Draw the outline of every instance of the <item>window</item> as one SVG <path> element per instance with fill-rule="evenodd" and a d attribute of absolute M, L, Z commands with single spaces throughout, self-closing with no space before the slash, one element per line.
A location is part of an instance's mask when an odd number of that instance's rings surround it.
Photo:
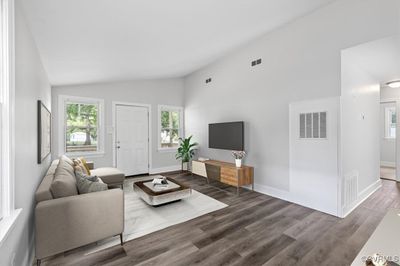
<path fill-rule="evenodd" d="M 167 150 L 171 149 L 175 150 L 179 144 L 179 137 L 183 136 L 183 107 L 163 106 L 159 106 L 159 150 Z"/>
<path fill-rule="evenodd" d="M 13 108 L 15 91 L 14 86 L 15 75 L 13 69 L 14 61 L 14 41 L 13 43 L 14 29 L 13 25 L 14 17 L 14 1 L 10 0 L 0 0 L 0 246 L 14 225 L 17 218 L 21 212 L 21 209 L 16 210 L 14 207 L 14 153 L 14 112 Z"/>
<path fill-rule="evenodd" d="M 103 152 L 103 147 L 102 142 L 103 138 L 102 133 L 102 116 L 103 100 L 76 97 L 60 96 L 60 100 L 62 108 L 62 116 L 60 122 L 62 127 L 61 134 L 61 138 L 62 147 L 61 152 L 71 155 L 83 155 L 98 154 Z"/>
<path fill-rule="evenodd" d="M 395 139 L 396 137 L 396 124 L 397 118 L 396 113 L 396 109 L 393 105 L 393 107 L 385 107 L 385 138 L 390 139 Z"/>
<path fill-rule="evenodd" d="M 301 113 L 299 117 L 299 135 L 300 139 L 326 139 L 327 137 L 327 125 L 326 120 L 327 116 L 327 112 L 315 112 L 313 113 Z"/>

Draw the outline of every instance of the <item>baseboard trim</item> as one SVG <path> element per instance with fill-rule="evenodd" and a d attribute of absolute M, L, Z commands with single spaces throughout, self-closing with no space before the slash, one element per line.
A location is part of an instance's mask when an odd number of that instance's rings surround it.
<path fill-rule="evenodd" d="M 254 190 L 263 194 L 264 194 L 277 198 L 281 199 L 286 201 L 293 202 L 292 196 L 291 196 L 289 191 L 287 191 L 279 189 L 264 185 L 258 184 L 254 184 Z"/>
<path fill-rule="evenodd" d="M 162 167 L 158 168 L 154 168 L 150 169 L 150 170 L 149 174 L 157 174 L 165 172 L 169 172 L 181 170 L 181 165 L 174 165 L 170 166 Z"/>
<path fill-rule="evenodd" d="M 29 244 L 29 249 L 24 257 L 22 266 L 23 265 L 33 265 L 35 257 L 35 252 L 34 239 L 35 238 L 31 237 L 31 240 Z"/>
<path fill-rule="evenodd" d="M 257 184 L 255 184 L 255 191 L 277 198 L 309 208 L 338 217 L 338 215 L 339 214 L 326 211 L 311 205 L 296 198 L 290 191 L 282 190 L 268 186 Z"/>
<path fill-rule="evenodd" d="M 381 161 L 380 164 L 381 166 L 386 167 L 394 167 L 392 168 L 396 167 L 396 166 L 395 162 L 383 161 Z"/>
<path fill-rule="evenodd" d="M 382 181 L 379 179 L 373 183 L 358 194 L 358 198 L 356 202 L 350 206 L 346 208 L 347 207 L 343 207 L 342 214 L 341 218 L 345 218 L 348 215 L 375 192 L 382 186 Z"/>

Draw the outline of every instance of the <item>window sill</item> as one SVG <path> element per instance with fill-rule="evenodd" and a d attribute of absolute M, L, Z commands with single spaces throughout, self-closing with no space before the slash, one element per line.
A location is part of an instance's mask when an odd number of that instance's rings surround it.
<path fill-rule="evenodd" d="M 1 220 L 0 221 L 0 247 L 1 247 L 3 243 L 4 243 L 14 226 L 15 226 L 17 219 L 22 211 L 22 209 L 19 209 L 12 211 L 10 215 L 6 217 L 5 217 Z"/>
<path fill-rule="evenodd" d="M 163 153 L 170 153 L 177 152 L 177 148 L 158 148 L 158 152 Z"/>
<path fill-rule="evenodd" d="M 105 153 L 106 152 L 91 152 L 87 153 L 83 152 L 82 153 L 76 152 L 78 153 L 65 153 L 66 156 L 74 158 L 78 157 L 95 158 L 99 158 L 104 157 Z"/>
<path fill-rule="evenodd" d="M 389 137 L 385 137 L 382 139 L 389 141 L 394 141 L 397 139 L 395 138 Z"/>

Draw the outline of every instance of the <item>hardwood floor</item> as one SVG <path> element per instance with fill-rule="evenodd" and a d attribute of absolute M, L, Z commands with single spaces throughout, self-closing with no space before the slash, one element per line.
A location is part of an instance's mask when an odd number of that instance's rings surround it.
<path fill-rule="evenodd" d="M 396 179 L 396 168 L 390 167 L 385 167 L 381 166 L 380 171 L 380 176 L 382 179 L 386 179 L 395 181 Z"/>
<path fill-rule="evenodd" d="M 204 178 L 182 174 L 168 174 L 202 193 L 228 204 L 228 207 L 220 210 L 125 243 L 123 247 L 117 246 L 89 255 L 85 255 L 85 247 L 64 253 L 44 260 L 42 265 L 106 265 L 110 266 L 135 265 L 278 265 L 350 265 L 389 208 L 400 208 L 400 186 L 397 182 L 383 180 L 383 187 L 376 192 L 347 217 L 341 219 L 288 202 L 255 192 L 242 189 L 239 197 L 235 195 L 235 188 L 216 182 L 207 183 Z"/>

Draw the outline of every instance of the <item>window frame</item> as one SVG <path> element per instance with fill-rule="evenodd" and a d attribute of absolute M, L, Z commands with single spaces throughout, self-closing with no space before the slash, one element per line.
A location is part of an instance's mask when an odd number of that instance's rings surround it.
<path fill-rule="evenodd" d="M 157 147 L 159 152 L 173 152 L 177 150 L 177 148 L 171 147 L 162 147 L 161 144 L 161 132 L 162 128 L 161 121 L 161 112 L 164 111 L 178 111 L 179 113 L 179 121 L 178 136 L 180 137 L 184 137 L 184 124 L 183 126 L 184 120 L 184 108 L 180 106 L 162 105 L 158 105 L 158 127 L 157 125 L 158 130 L 157 134 L 158 138 L 157 137 L 158 141 Z"/>
<path fill-rule="evenodd" d="M 389 134 L 391 126 L 389 125 L 396 124 L 395 129 L 397 129 L 397 121 L 394 123 L 391 122 L 392 118 L 391 116 L 393 113 L 392 109 L 396 115 L 396 119 L 397 117 L 397 113 L 396 106 L 388 106 L 384 107 L 384 138 L 390 140 L 395 140 L 396 138 L 396 136 L 393 137 Z M 397 131 L 396 130 L 395 135 L 397 135 Z"/>
<path fill-rule="evenodd" d="M 104 148 L 105 133 L 104 114 L 104 101 L 103 99 L 83 97 L 63 95 L 59 95 L 58 106 L 58 156 L 65 155 L 75 157 L 83 156 L 88 157 L 101 157 L 105 155 Z M 66 138 L 65 140 L 67 126 L 66 123 L 66 103 L 93 104 L 98 104 L 97 131 L 97 135 L 98 139 L 97 142 L 98 147 L 97 151 L 87 152 L 67 152 L 66 149 Z"/>
<path fill-rule="evenodd" d="M 15 49 L 14 34 L 15 30 L 14 23 L 14 0 L 0 0 L 0 83 L 0 175 L 0 246 L 2 245 L 13 227 L 22 210 L 23 209 L 15 209 L 15 185 L 15 117 Z"/>

